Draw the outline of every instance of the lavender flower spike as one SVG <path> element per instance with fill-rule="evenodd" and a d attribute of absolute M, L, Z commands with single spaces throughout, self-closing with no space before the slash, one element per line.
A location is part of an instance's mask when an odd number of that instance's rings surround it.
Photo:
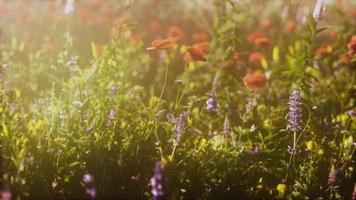
<path fill-rule="evenodd" d="M 315 22 L 318 22 L 323 19 L 325 10 L 325 0 L 317 0 L 314 10 L 313 14 L 313 18 Z"/>
<path fill-rule="evenodd" d="M 168 115 L 167 113 L 167 118 L 175 125 L 173 130 L 176 132 L 176 137 L 173 142 L 173 145 L 176 146 L 180 143 L 181 137 L 184 131 L 188 117 L 190 113 L 188 112 L 184 112 L 184 113 L 179 115 L 179 117 L 174 117 L 174 115 L 169 113 Z"/>
<path fill-rule="evenodd" d="M 294 132 L 300 131 L 302 128 L 301 124 L 302 122 L 302 109 L 301 105 L 302 105 L 300 94 L 300 91 L 297 89 L 293 89 L 291 93 L 290 94 L 289 104 L 288 121 L 289 122 L 288 129 Z"/>
<path fill-rule="evenodd" d="M 166 194 L 165 192 L 164 183 L 164 179 L 162 166 L 160 162 L 158 160 L 155 165 L 154 174 L 150 181 L 151 185 L 151 190 L 153 197 L 154 200 L 161 200 L 165 199 Z"/>

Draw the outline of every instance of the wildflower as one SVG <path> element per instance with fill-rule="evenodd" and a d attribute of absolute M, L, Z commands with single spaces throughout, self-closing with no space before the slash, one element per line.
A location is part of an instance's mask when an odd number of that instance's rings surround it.
<path fill-rule="evenodd" d="M 246 100 L 247 102 L 245 106 L 246 112 L 249 112 L 253 110 L 253 109 L 257 104 L 257 100 L 256 96 L 252 96 L 254 97 L 248 97 Z"/>
<path fill-rule="evenodd" d="M 350 41 L 347 45 L 347 49 L 353 54 L 356 54 L 356 35 L 353 35 Z"/>
<path fill-rule="evenodd" d="M 200 32 L 196 32 L 192 34 L 192 40 L 195 42 L 204 42 L 209 40 L 210 38 L 209 34 L 205 31 L 198 31 Z"/>
<path fill-rule="evenodd" d="M 119 85 L 118 84 L 114 84 L 111 88 L 111 92 L 114 94 L 118 91 Z"/>
<path fill-rule="evenodd" d="M 302 122 L 302 109 L 301 105 L 302 105 L 300 94 L 300 91 L 297 89 L 293 89 L 291 93 L 290 93 L 289 107 L 288 118 L 289 126 L 288 124 L 288 129 L 294 132 L 300 131 L 302 128 L 301 124 Z"/>
<path fill-rule="evenodd" d="M 74 5 L 74 0 L 67 0 L 65 5 L 64 12 L 65 14 L 69 16 L 73 14 L 75 8 Z"/>
<path fill-rule="evenodd" d="M 174 129 L 176 133 L 176 137 L 173 141 L 173 145 L 176 146 L 178 145 L 181 139 L 181 137 L 184 131 L 186 125 L 187 119 L 188 121 L 189 112 L 184 112 L 184 113 L 179 115 L 179 117 L 175 117 L 171 114 L 167 114 L 167 118 L 173 123 L 175 124 Z"/>
<path fill-rule="evenodd" d="M 293 154 L 297 154 L 301 152 L 301 150 L 295 147 L 288 146 L 287 151 L 288 153 Z"/>
<path fill-rule="evenodd" d="M 108 117 L 109 120 L 113 120 L 116 113 L 115 109 L 111 108 L 113 109 L 110 109 Z"/>
<path fill-rule="evenodd" d="M 183 31 L 180 27 L 176 26 L 170 26 L 168 30 L 167 35 L 168 39 L 170 37 L 175 37 L 179 38 L 176 40 L 180 41 L 183 40 L 185 35 Z"/>
<path fill-rule="evenodd" d="M 351 117 L 356 117 L 356 109 L 352 109 L 348 111 L 347 110 L 347 114 Z"/>
<path fill-rule="evenodd" d="M 314 22 L 318 22 L 323 19 L 325 10 L 325 0 L 317 0 L 314 10 L 313 15 L 313 19 L 316 21 Z"/>
<path fill-rule="evenodd" d="M 216 97 L 215 93 L 211 93 L 213 94 L 210 94 L 208 100 L 206 102 L 207 110 L 210 112 L 216 112 L 219 106 L 219 104 Z"/>
<path fill-rule="evenodd" d="M 86 193 L 91 199 L 95 199 L 97 193 L 96 188 L 92 187 L 91 188 L 87 188 L 85 191 Z"/>
<path fill-rule="evenodd" d="M 210 42 L 201 42 L 203 43 L 199 43 L 195 44 L 188 48 L 183 57 L 183 59 L 185 62 L 194 61 L 206 61 L 205 55 L 209 49 L 210 47 Z"/>
<path fill-rule="evenodd" d="M 94 179 L 92 175 L 90 174 L 85 174 L 83 177 L 83 181 L 86 185 L 87 184 L 93 183 Z"/>
<path fill-rule="evenodd" d="M 155 165 L 154 174 L 150 181 L 151 185 L 151 190 L 153 197 L 154 200 L 160 200 L 165 199 L 165 191 L 164 178 L 162 166 L 160 162 L 158 160 Z"/>
<path fill-rule="evenodd" d="M 0 200 L 11 200 L 12 194 L 9 188 L 7 187 L 1 191 L 0 192 Z"/>
<path fill-rule="evenodd" d="M 78 65 L 77 61 L 78 60 L 72 57 L 66 64 L 66 66 L 73 68 L 77 66 Z"/>
<path fill-rule="evenodd" d="M 227 136 L 230 132 L 231 128 L 229 119 L 227 118 L 229 117 L 225 117 L 225 120 L 223 126 L 223 132 L 226 137 L 227 137 Z"/>
<path fill-rule="evenodd" d="M 284 197 L 287 189 L 287 185 L 283 183 L 281 183 L 277 185 L 277 190 L 280 196 L 283 197 Z"/>
<path fill-rule="evenodd" d="M 179 40 L 179 38 L 177 37 L 168 37 L 170 38 L 162 39 L 157 39 L 153 41 L 152 41 L 151 45 L 153 46 L 147 48 L 147 50 L 155 50 L 153 49 L 165 50 L 169 49 L 175 46 Z"/>
<path fill-rule="evenodd" d="M 85 193 L 88 195 L 89 199 L 95 199 L 96 197 L 97 192 L 96 189 L 93 184 L 94 184 L 94 177 L 90 174 L 85 174 L 83 177 L 82 181 L 84 182 L 85 188 Z"/>
<path fill-rule="evenodd" d="M 254 144 L 250 152 L 252 155 L 256 155 L 256 154 L 260 153 L 261 149 L 260 145 L 259 144 L 255 144 L 255 146 Z"/>
<path fill-rule="evenodd" d="M 249 60 L 250 64 L 254 65 L 255 66 L 260 66 L 261 64 L 262 59 L 266 58 L 265 57 L 262 53 L 258 52 L 252 52 L 249 56 Z"/>
<path fill-rule="evenodd" d="M 315 54 L 317 58 L 318 58 L 322 57 L 328 54 L 329 52 L 330 54 L 332 50 L 330 45 L 324 45 L 322 46 L 317 49 L 316 48 Z"/>
<path fill-rule="evenodd" d="M 316 145 L 316 142 L 312 140 L 311 140 L 306 143 L 307 149 L 307 150 L 311 151 L 315 149 Z"/>
<path fill-rule="evenodd" d="M 112 108 L 112 109 L 109 110 L 109 113 L 107 117 L 107 121 L 106 125 L 109 126 L 110 125 L 112 120 L 114 119 L 116 112 L 116 110 Z"/>
<path fill-rule="evenodd" d="M 335 182 L 337 177 L 336 170 L 334 168 L 333 166 L 329 173 L 328 178 L 328 184 L 331 185 Z"/>
<path fill-rule="evenodd" d="M 267 79 L 265 75 L 260 73 L 255 73 L 257 74 L 246 74 L 243 79 L 243 81 L 246 87 L 249 89 L 257 91 L 258 90 L 262 90 L 267 84 Z"/>
<path fill-rule="evenodd" d="M 352 54 L 356 54 L 356 35 L 353 35 L 350 41 L 347 46 L 347 48 Z"/>
<path fill-rule="evenodd" d="M 263 32 L 257 31 L 255 32 L 254 32 L 248 35 L 247 39 L 249 43 L 250 43 L 254 44 L 256 39 L 266 37 L 266 34 Z"/>

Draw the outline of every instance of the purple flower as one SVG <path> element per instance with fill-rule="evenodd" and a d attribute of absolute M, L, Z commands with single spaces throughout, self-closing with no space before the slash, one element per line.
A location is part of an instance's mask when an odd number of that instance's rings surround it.
<path fill-rule="evenodd" d="M 7 186 L 5 189 L 0 191 L 0 199 L 3 200 L 11 200 L 12 194 L 9 188 Z"/>
<path fill-rule="evenodd" d="M 160 162 L 158 160 L 155 165 L 154 174 L 150 181 L 151 185 L 151 190 L 153 197 L 154 200 L 160 200 L 165 199 L 165 191 L 164 178 L 162 166 Z"/>
<path fill-rule="evenodd" d="M 85 174 L 83 177 L 82 181 L 84 182 L 85 188 L 85 193 L 88 195 L 89 199 L 95 199 L 96 197 L 97 192 L 96 189 L 93 184 L 94 184 L 94 177 L 90 174 Z"/>
<path fill-rule="evenodd" d="M 350 117 L 356 117 L 356 109 L 352 109 L 348 111 L 347 112 Z"/>
<path fill-rule="evenodd" d="M 207 109 L 210 112 L 216 112 L 219 106 L 219 104 L 216 97 L 215 93 L 211 93 L 213 94 L 210 94 L 208 100 L 206 101 Z"/>
<path fill-rule="evenodd" d="M 83 181 L 86 185 L 87 184 L 93 183 L 94 178 L 93 177 L 91 174 L 85 174 L 83 177 Z"/>
<path fill-rule="evenodd" d="M 118 91 L 119 85 L 115 83 L 111 88 L 111 92 L 114 94 Z"/>
<path fill-rule="evenodd" d="M 301 124 L 302 122 L 302 109 L 301 105 L 302 105 L 300 94 L 300 91 L 297 89 L 293 89 L 291 93 L 290 94 L 289 104 L 288 121 L 289 122 L 288 129 L 294 132 L 300 131 L 302 128 Z"/>
<path fill-rule="evenodd" d="M 70 67 L 71 68 L 77 67 L 78 66 L 77 59 L 73 57 L 71 58 L 70 58 L 68 62 L 67 61 L 66 66 Z"/>
<path fill-rule="evenodd" d="M 290 146 L 288 146 L 287 151 L 288 153 L 293 154 L 297 154 L 301 152 L 301 150 L 297 148 L 294 148 Z"/>
<path fill-rule="evenodd" d="M 96 197 L 97 192 L 95 188 L 93 187 L 89 187 L 91 188 L 86 188 L 85 190 L 86 194 L 92 199 L 95 199 Z"/>
<path fill-rule="evenodd" d="M 329 185 L 334 183 L 336 180 L 337 176 L 336 169 L 335 171 L 333 167 L 329 173 L 328 178 L 328 183 Z"/>
<path fill-rule="evenodd" d="M 181 137 L 184 131 L 186 125 L 187 119 L 188 121 L 189 112 L 184 112 L 184 113 L 179 115 L 179 117 L 173 117 L 175 116 L 171 114 L 167 114 L 167 118 L 173 123 L 174 123 L 174 127 L 173 129 L 176 133 L 176 137 L 173 142 L 173 145 L 176 146 L 178 145 L 181 139 Z"/>
<path fill-rule="evenodd" d="M 314 10 L 313 15 L 313 19 L 316 21 L 314 22 L 318 22 L 323 19 L 325 10 L 325 1 L 323 0 L 317 0 Z"/>
<path fill-rule="evenodd" d="M 253 146 L 250 153 L 253 155 L 255 155 L 261 152 L 261 148 L 259 144 L 257 144 L 253 145 Z"/>
<path fill-rule="evenodd" d="M 227 136 L 230 132 L 231 128 L 229 119 L 226 117 L 223 125 L 223 132 L 226 137 L 227 137 Z"/>
<path fill-rule="evenodd" d="M 246 99 L 247 103 L 245 105 L 246 112 L 251 112 L 253 109 L 257 104 L 257 100 L 256 96 L 252 96 L 254 97 L 250 97 Z"/>

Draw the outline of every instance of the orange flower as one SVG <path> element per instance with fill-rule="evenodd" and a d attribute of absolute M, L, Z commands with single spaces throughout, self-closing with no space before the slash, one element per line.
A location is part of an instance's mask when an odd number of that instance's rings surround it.
<path fill-rule="evenodd" d="M 177 37 L 178 39 L 178 41 L 180 41 L 184 39 L 184 35 L 185 35 L 183 31 L 180 27 L 176 26 L 170 26 L 167 33 L 167 37 Z"/>
<path fill-rule="evenodd" d="M 261 64 L 262 59 L 266 58 L 265 57 L 262 53 L 258 52 L 252 52 L 249 56 L 249 61 L 251 64 L 256 66 L 260 66 Z"/>
<path fill-rule="evenodd" d="M 210 42 L 203 42 L 195 44 L 188 48 L 183 57 L 183 58 L 185 62 L 194 61 L 205 61 L 207 60 L 204 56 L 208 51 L 210 47 Z"/>
<path fill-rule="evenodd" d="M 329 45 L 324 45 L 322 46 L 317 49 L 316 48 L 315 55 L 315 56 L 319 58 L 326 55 L 327 54 L 331 52 L 331 46 Z"/>
<path fill-rule="evenodd" d="M 286 33 L 291 33 L 295 30 L 296 26 L 295 22 L 293 21 L 295 20 L 290 20 L 285 24 L 284 31 Z"/>
<path fill-rule="evenodd" d="M 267 84 L 267 79 L 265 75 L 263 74 L 257 73 L 259 74 L 246 74 L 243 79 L 243 81 L 246 87 L 249 89 L 257 91 L 258 90 L 262 90 Z"/>
<path fill-rule="evenodd" d="M 352 54 L 356 54 L 356 35 L 353 35 L 350 41 L 347 46 L 347 48 Z"/>
<path fill-rule="evenodd" d="M 350 59 L 347 53 L 343 53 L 339 55 L 339 61 L 343 63 L 348 64 L 350 63 Z"/>
<path fill-rule="evenodd" d="M 272 45 L 272 43 L 268 37 L 259 37 L 261 38 L 257 38 L 254 42 L 255 45 L 259 47 L 267 47 Z"/>
<path fill-rule="evenodd" d="M 197 48 L 191 47 L 189 48 L 188 48 L 183 57 L 183 58 L 185 62 L 194 61 L 206 61 L 206 58 L 204 56 L 204 52 L 201 50 Z"/>
<path fill-rule="evenodd" d="M 271 45 L 272 43 L 270 39 L 265 35 L 266 34 L 262 32 L 258 32 L 258 31 L 253 33 L 248 36 L 248 41 L 253 44 L 259 47 L 266 47 Z"/>
<path fill-rule="evenodd" d="M 204 53 L 204 54 L 207 53 L 208 49 L 209 51 L 210 46 L 210 42 L 209 41 L 198 43 L 197 43 L 191 46 L 194 48 L 198 49 Z"/>
<path fill-rule="evenodd" d="M 210 38 L 208 33 L 204 31 L 198 31 L 200 32 L 193 33 L 192 38 L 193 42 L 204 42 L 209 40 Z"/>
<path fill-rule="evenodd" d="M 170 38 L 162 39 L 157 39 L 152 42 L 152 47 L 147 48 L 147 50 L 151 50 L 156 49 L 165 50 L 171 48 L 176 45 L 179 39 L 178 37 L 168 37 Z"/>
<path fill-rule="evenodd" d="M 265 33 L 264 32 L 256 31 L 256 32 L 249 34 L 248 39 L 247 37 L 248 42 L 253 43 L 254 43 L 254 41 L 258 38 L 262 37 L 266 37 Z"/>

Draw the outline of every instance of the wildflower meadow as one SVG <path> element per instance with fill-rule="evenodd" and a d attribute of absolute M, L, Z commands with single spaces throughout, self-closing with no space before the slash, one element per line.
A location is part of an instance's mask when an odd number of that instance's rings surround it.
<path fill-rule="evenodd" d="M 285 199 L 356 200 L 356 167 L 355 163 L 356 131 L 356 1 L 350 0 L 0 0 L 0 200 L 135 199 L 167 200 L 174 199 L 235 199 L 240 200 Z"/>

